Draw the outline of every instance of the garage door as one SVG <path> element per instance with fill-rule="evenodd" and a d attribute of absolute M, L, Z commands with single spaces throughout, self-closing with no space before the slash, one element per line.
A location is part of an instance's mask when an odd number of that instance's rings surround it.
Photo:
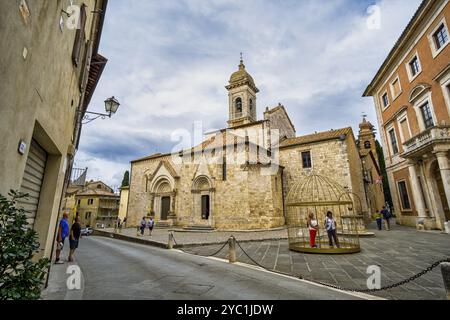
<path fill-rule="evenodd" d="M 47 160 L 47 153 L 40 147 L 36 141 L 32 140 L 26 164 L 23 180 L 21 186 L 20 191 L 29 195 L 29 197 L 20 201 L 19 205 L 27 211 L 27 220 L 31 227 L 33 227 L 37 212 L 39 203 L 40 195 L 44 177 L 45 168 Z"/>

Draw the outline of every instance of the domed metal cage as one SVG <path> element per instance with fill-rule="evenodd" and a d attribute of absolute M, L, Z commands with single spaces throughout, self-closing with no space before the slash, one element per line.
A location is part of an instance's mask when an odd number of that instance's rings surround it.
<path fill-rule="evenodd" d="M 303 179 L 292 187 L 288 194 L 286 199 L 288 231 L 289 235 L 289 250 L 306 253 L 331 254 L 345 254 L 361 252 L 358 231 L 358 217 L 362 209 L 360 201 L 356 201 L 359 207 L 355 206 L 354 199 L 358 200 L 357 196 L 349 192 L 343 187 L 333 180 L 323 176 L 313 174 Z M 327 223 L 327 213 L 331 213 L 333 218 L 336 223 Z"/>

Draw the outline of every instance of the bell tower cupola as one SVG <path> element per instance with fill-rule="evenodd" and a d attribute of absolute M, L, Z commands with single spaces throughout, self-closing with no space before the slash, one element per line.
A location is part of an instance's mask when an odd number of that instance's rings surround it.
<path fill-rule="evenodd" d="M 241 52 L 241 58 L 239 66 L 239 70 L 232 74 L 229 84 L 226 88 L 229 93 L 229 119 L 228 124 L 230 128 L 255 122 L 257 117 L 256 108 L 256 95 L 259 91 L 251 75 L 246 71 Z"/>

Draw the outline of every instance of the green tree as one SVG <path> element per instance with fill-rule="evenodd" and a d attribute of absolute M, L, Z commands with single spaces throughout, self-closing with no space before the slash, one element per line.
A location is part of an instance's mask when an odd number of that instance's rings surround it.
<path fill-rule="evenodd" d="M 37 235 L 35 231 L 29 228 L 27 221 L 25 210 L 17 207 L 17 200 L 28 197 L 26 195 L 11 191 L 9 195 L 11 200 L 0 194 L 0 300 L 36 300 L 40 298 L 42 288 L 49 264 L 49 260 L 45 258 L 37 260 L 33 259 L 35 253 L 39 252 L 40 246 L 37 240 Z"/>
<path fill-rule="evenodd" d="M 123 178 L 121 187 L 128 187 L 130 183 L 129 179 L 129 175 L 130 175 L 129 171 L 127 170 L 125 173 Z"/>
<path fill-rule="evenodd" d="M 385 161 L 383 149 L 379 141 L 376 141 L 376 145 L 379 162 L 381 172 L 383 180 L 383 187 L 385 199 L 387 203 L 388 203 L 390 207 L 393 207 L 393 203 L 390 189 L 388 181 L 388 176 L 387 174 Z"/>

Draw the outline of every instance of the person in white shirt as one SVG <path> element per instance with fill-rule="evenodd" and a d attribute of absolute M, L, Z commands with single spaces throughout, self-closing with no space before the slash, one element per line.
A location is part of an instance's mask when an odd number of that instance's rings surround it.
<path fill-rule="evenodd" d="M 140 228 L 141 236 L 144 236 L 145 229 L 147 225 L 146 217 L 143 217 L 140 223 Z"/>
<path fill-rule="evenodd" d="M 316 242 L 316 238 L 319 227 L 318 226 L 318 222 L 315 218 L 313 213 L 311 212 L 309 215 L 307 223 L 309 229 L 310 237 L 310 244 L 311 248 L 317 248 Z"/>
<path fill-rule="evenodd" d="M 334 239 L 334 244 L 339 248 L 340 248 L 339 239 L 338 241 L 337 232 L 337 224 L 334 218 L 333 219 L 333 214 L 330 210 L 329 212 L 328 210 L 327 215 L 325 222 L 325 228 L 327 231 L 328 236 L 329 240 L 329 245 L 332 249 L 334 247 L 333 242 Z"/>
<path fill-rule="evenodd" d="M 154 223 L 155 225 L 153 217 L 150 217 L 149 221 L 147 222 L 147 226 L 149 229 L 149 235 L 152 236 L 152 232 L 154 227 Z"/>

